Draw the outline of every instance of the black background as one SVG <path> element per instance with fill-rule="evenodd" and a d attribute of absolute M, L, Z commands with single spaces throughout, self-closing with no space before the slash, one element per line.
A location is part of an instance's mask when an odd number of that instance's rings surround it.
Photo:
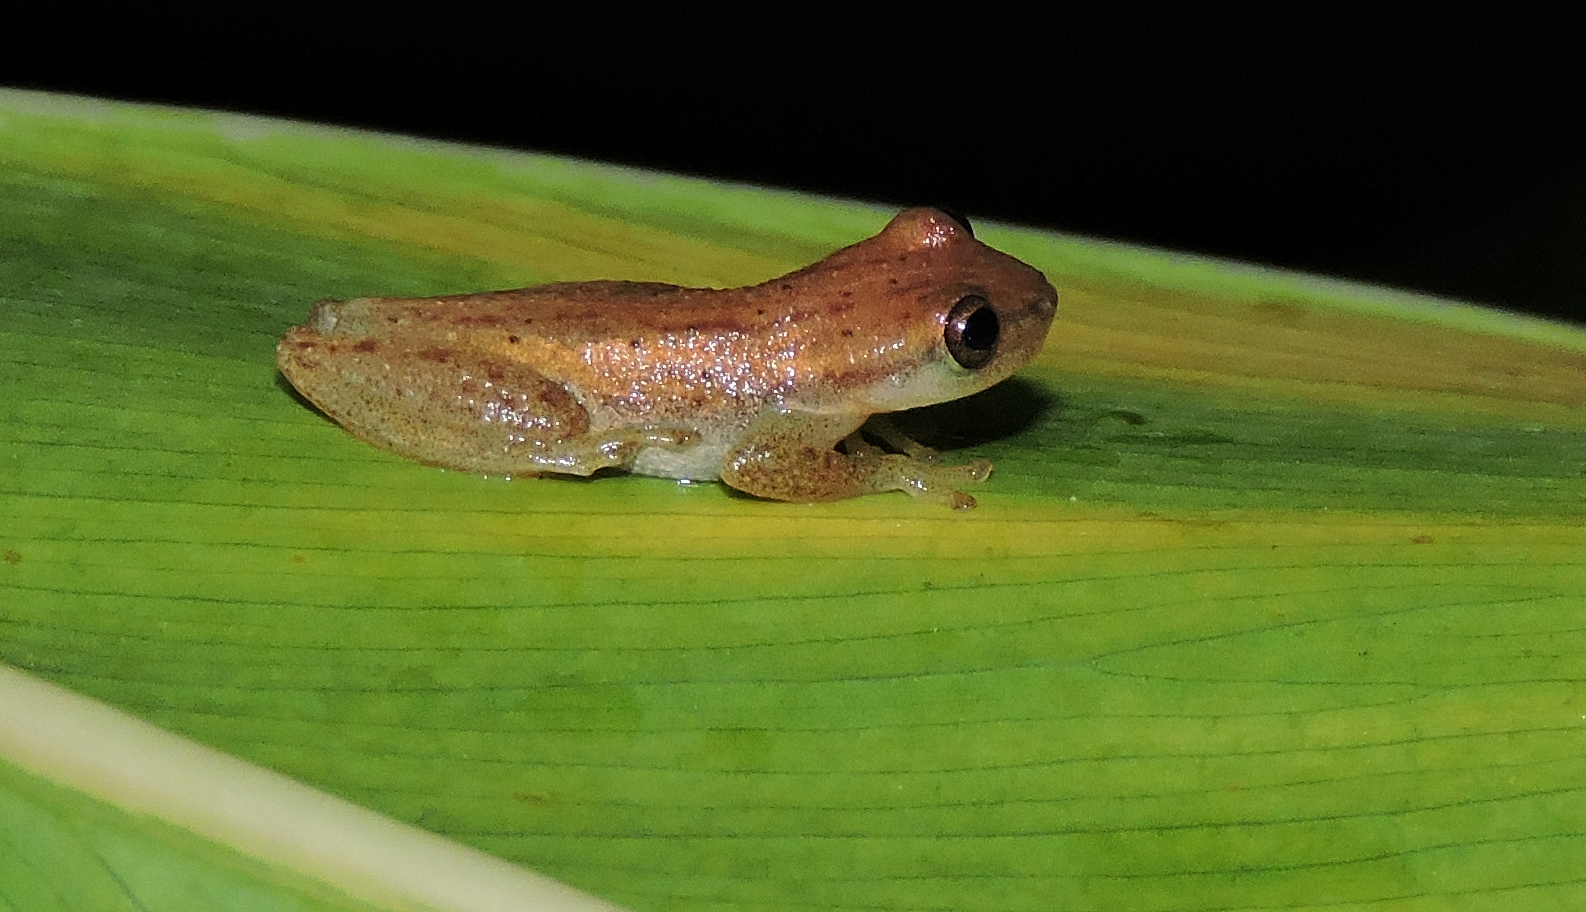
<path fill-rule="evenodd" d="M 151 48 L 115 65 L 84 66 L 93 54 L 74 54 L 0 73 L 11 86 L 258 113 L 555 153 L 895 204 L 946 204 L 969 214 L 1396 285 L 1586 323 L 1586 94 L 1570 27 L 1532 22 L 1523 33 L 1481 20 L 1450 30 L 1444 14 L 1427 28 L 1387 35 L 1372 21 L 1208 21 L 1196 14 L 1122 13 L 1083 19 L 1065 9 L 1049 21 L 923 21 L 917 8 L 878 29 L 820 20 L 593 22 L 508 21 L 462 9 L 444 18 L 331 26 L 316 20 L 278 21 L 265 14 L 189 45 L 180 65 Z"/>

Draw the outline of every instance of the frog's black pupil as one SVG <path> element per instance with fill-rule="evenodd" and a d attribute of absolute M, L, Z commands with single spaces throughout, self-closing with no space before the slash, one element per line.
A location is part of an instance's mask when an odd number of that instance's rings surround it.
<path fill-rule="evenodd" d="M 999 322 L 995 312 L 990 307 L 981 307 L 963 318 L 962 330 L 960 335 L 964 346 L 972 351 L 985 351 L 995 347 L 999 332 Z"/>
<path fill-rule="evenodd" d="M 960 366 L 970 370 L 976 370 L 988 364 L 994 357 L 1000 334 L 1000 322 L 996 312 L 987 299 L 977 294 L 969 294 L 960 299 L 949 312 L 945 329 L 944 340 L 949 353 Z"/>

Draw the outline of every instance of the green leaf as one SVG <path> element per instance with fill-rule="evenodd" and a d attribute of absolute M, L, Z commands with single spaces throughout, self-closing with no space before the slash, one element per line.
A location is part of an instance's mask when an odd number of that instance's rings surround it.
<path fill-rule="evenodd" d="M 299 912 L 372 908 L 336 896 L 322 885 L 262 865 L 245 855 L 230 853 L 197 836 L 146 817 L 139 817 L 27 774 L 8 764 L 0 764 L 0 907 L 9 910 L 49 910 L 244 909 L 262 912 Z"/>
<path fill-rule="evenodd" d="M 878 230 L 888 210 L 512 153 L 472 150 L 250 119 L 0 93 L 0 660 L 367 807 L 641 910 L 901 909 L 1078 910 L 1577 908 L 1586 902 L 1586 528 L 1586 332 L 1375 289 L 987 224 L 980 237 L 1046 270 L 1064 301 L 1046 353 L 1015 382 L 910 420 L 998 468 L 968 515 L 889 495 L 813 507 L 770 503 L 650 478 L 488 480 L 414 465 L 362 445 L 293 398 L 273 371 L 273 343 L 316 299 L 468 291 L 562 279 L 623 278 L 726 285 L 759 281 Z M 24 869 L 32 892 L 0 899 L 29 910 L 83 882 L 95 853 L 51 850 L 61 831 L 115 839 L 115 813 L 1 767 L 0 879 Z M 127 882 L 152 863 L 127 855 L 105 863 Z M 228 855 L 206 877 L 253 869 Z"/>

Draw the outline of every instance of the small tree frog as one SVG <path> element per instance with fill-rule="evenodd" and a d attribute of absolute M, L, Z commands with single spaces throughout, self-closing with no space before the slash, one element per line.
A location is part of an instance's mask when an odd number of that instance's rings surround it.
<path fill-rule="evenodd" d="M 787 275 L 740 289 L 699 289 L 652 283 L 597 281 L 552 284 L 516 290 L 426 298 L 364 298 L 316 303 L 305 325 L 289 329 L 277 348 L 278 369 L 309 401 L 360 439 L 423 463 L 484 474 L 592 473 L 605 467 L 676 479 L 717 480 L 761 498 L 800 502 L 828 501 L 895 489 L 964 510 L 976 502 L 957 487 L 989 476 L 988 461 L 949 467 L 880 420 L 865 429 L 895 453 L 866 442 L 857 432 L 872 416 L 966 397 L 1013 374 L 1039 352 L 1056 311 L 1057 293 L 1040 271 L 977 240 L 966 222 L 934 209 L 916 208 L 898 214 L 879 234 Z"/>

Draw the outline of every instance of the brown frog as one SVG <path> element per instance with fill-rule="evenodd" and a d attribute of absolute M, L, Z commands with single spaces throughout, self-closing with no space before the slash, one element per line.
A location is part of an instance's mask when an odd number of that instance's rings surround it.
<path fill-rule="evenodd" d="M 965 510 L 976 503 L 957 486 L 989 477 L 990 462 L 945 466 L 878 416 L 865 431 L 898 453 L 869 444 L 857 432 L 873 416 L 966 397 L 1008 377 L 1038 354 L 1055 314 L 1058 294 L 1039 271 L 976 240 L 966 222 L 938 210 L 919 208 L 901 212 L 878 234 L 785 276 L 739 289 L 704 289 L 618 281 L 559 283 L 517 290 L 427 298 L 368 298 L 315 304 L 305 325 L 289 329 L 277 348 L 278 368 L 304 396 L 353 434 L 370 443 L 427 464 L 486 474 L 592 473 L 605 467 L 676 479 L 718 480 L 758 497 L 799 502 L 829 501 L 893 489 Z"/>

